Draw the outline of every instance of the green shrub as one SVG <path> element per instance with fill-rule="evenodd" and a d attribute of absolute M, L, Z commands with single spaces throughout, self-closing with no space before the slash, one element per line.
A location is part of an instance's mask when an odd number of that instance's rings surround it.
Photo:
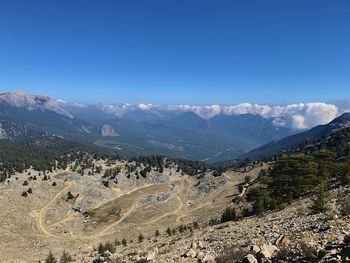
<path fill-rule="evenodd" d="M 171 236 L 172 232 L 169 226 L 166 231 L 166 233 L 169 235 L 167 236 Z"/>
<path fill-rule="evenodd" d="M 142 241 L 143 243 L 144 237 L 141 233 L 138 237 L 138 241 L 141 243 Z"/>
<path fill-rule="evenodd" d="M 60 263 L 66 263 L 73 262 L 73 260 L 71 256 L 68 252 L 64 251 L 63 252 L 60 259 Z"/>
<path fill-rule="evenodd" d="M 125 238 L 123 238 L 122 241 L 122 245 L 125 246 L 127 245 L 127 242 Z"/>
<path fill-rule="evenodd" d="M 221 223 L 232 221 L 238 220 L 237 219 L 237 215 L 236 217 L 235 209 L 233 208 L 227 207 L 223 213 L 221 217 Z"/>
<path fill-rule="evenodd" d="M 50 252 L 45 261 L 45 263 L 57 263 L 57 261 L 55 257 L 53 255 L 51 251 Z"/>

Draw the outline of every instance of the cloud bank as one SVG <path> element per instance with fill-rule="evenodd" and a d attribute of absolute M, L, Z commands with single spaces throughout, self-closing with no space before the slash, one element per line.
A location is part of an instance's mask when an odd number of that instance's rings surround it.
<path fill-rule="evenodd" d="M 282 127 L 291 127 L 297 129 L 307 129 L 322 124 L 326 124 L 344 112 L 350 112 L 350 99 L 334 102 L 332 103 L 316 102 L 292 104 L 288 105 L 262 105 L 258 104 L 244 103 L 233 105 L 207 105 L 203 106 L 193 105 L 167 105 L 147 104 L 143 103 L 136 105 L 127 104 L 113 105 L 100 105 L 100 108 L 106 113 L 121 116 L 131 111 L 141 111 L 158 113 L 161 111 L 186 112 L 193 112 L 206 119 L 212 118 L 220 114 L 230 115 L 249 114 L 259 114 L 266 118 L 272 118 L 275 126 Z"/>

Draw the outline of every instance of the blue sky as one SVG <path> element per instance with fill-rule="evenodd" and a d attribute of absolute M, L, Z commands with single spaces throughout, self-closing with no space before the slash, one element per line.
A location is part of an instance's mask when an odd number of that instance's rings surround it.
<path fill-rule="evenodd" d="M 137 103 L 142 102 L 166 104 L 233 104 L 243 102 L 281 104 L 295 102 L 318 101 L 330 101 L 350 97 L 350 1 L 299 0 L 271 1 L 155 1 L 151 0 L 127 1 L 51 0 L 37 1 L 0 0 L 0 91 L 23 89 L 31 93 L 44 94 L 71 101 L 90 102 L 122 102 Z"/>

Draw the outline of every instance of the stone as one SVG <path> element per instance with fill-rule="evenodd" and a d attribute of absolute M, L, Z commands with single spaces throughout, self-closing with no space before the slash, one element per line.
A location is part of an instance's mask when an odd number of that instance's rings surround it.
<path fill-rule="evenodd" d="M 258 263 L 258 260 L 256 259 L 254 255 L 250 254 L 246 255 L 243 259 L 243 263 Z"/>
<path fill-rule="evenodd" d="M 185 256 L 191 258 L 195 258 L 197 254 L 197 252 L 193 249 L 188 250 L 185 254 Z"/>
<path fill-rule="evenodd" d="M 264 244 L 260 246 L 261 251 L 258 253 L 263 257 L 268 259 L 272 258 L 279 249 L 274 245 L 268 244 Z"/>
<path fill-rule="evenodd" d="M 250 251 L 256 254 L 260 252 L 261 250 L 259 246 L 257 245 L 252 245 L 250 249 Z"/>
<path fill-rule="evenodd" d="M 109 251 L 108 250 L 104 251 L 101 255 L 103 257 L 108 258 L 113 254 Z"/>
<path fill-rule="evenodd" d="M 285 235 L 281 235 L 276 239 L 275 244 L 276 246 L 280 246 L 285 247 L 289 246 L 291 242 L 287 236 Z"/>
<path fill-rule="evenodd" d="M 200 250 L 197 254 L 196 258 L 200 260 L 202 260 L 204 258 L 205 254 L 205 253 L 201 251 Z"/>
<path fill-rule="evenodd" d="M 337 214 L 335 214 L 332 216 L 332 220 L 336 220 L 340 218 L 339 217 Z"/>
<path fill-rule="evenodd" d="M 151 261 L 155 260 L 156 254 L 155 250 L 154 252 L 153 250 L 152 252 L 148 253 L 147 258 L 146 256 L 147 261 Z"/>
<path fill-rule="evenodd" d="M 201 262 L 206 263 L 214 263 L 215 261 L 215 257 L 209 254 L 206 254 L 201 260 Z"/>
<path fill-rule="evenodd" d="M 204 245 L 202 241 L 198 241 L 197 246 L 197 247 L 201 249 L 204 248 Z"/>

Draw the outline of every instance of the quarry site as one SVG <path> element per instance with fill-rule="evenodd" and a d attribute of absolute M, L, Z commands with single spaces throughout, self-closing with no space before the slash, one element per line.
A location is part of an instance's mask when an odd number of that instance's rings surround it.
<path fill-rule="evenodd" d="M 108 187 L 104 186 L 101 182 L 101 174 L 86 175 L 82 176 L 68 168 L 64 171 L 60 170 L 47 174 L 49 180 L 43 180 L 43 174 L 33 170 L 12 176 L 8 183 L 0 187 L 0 217 L 4 219 L 1 223 L 0 233 L 3 244 L 0 249 L 0 262 L 38 262 L 50 251 L 57 254 L 65 250 L 72 254 L 93 251 L 99 242 L 103 242 L 126 239 L 136 241 L 141 233 L 145 238 L 154 236 L 156 230 L 163 234 L 168 227 L 175 227 L 205 220 L 214 215 L 220 215 L 225 207 L 232 201 L 232 196 L 238 193 L 237 185 L 243 181 L 248 174 L 230 171 L 219 177 L 215 177 L 209 173 L 191 177 L 185 174 L 178 172 L 173 168 L 164 169 L 163 173 L 152 172 L 145 178 L 127 178 L 125 171 L 126 162 L 118 162 L 107 168 L 120 167 L 121 171 L 118 175 L 118 183 Z M 26 198 L 20 194 L 29 187 L 33 190 Z M 248 173 L 252 178 L 256 177 L 258 173 L 258 168 Z M 106 163 L 98 163 L 105 167 Z M 35 176 L 36 180 L 28 179 Z"/>

